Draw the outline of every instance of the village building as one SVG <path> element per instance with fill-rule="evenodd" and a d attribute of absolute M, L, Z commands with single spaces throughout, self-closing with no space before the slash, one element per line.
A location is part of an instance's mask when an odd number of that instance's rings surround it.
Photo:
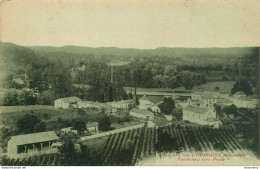
<path fill-rule="evenodd" d="M 152 111 L 137 109 L 138 108 L 134 108 L 130 110 L 130 115 L 134 117 L 139 118 L 146 120 L 153 120 L 154 118 L 154 113 L 150 112 Z"/>
<path fill-rule="evenodd" d="M 249 108 L 253 109 L 256 108 L 256 107 L 259 102 L 257 101 L 259 101 L 257 97 L 254 98 L 253 96 L 246 96 L 246 94 L 242 92 L 239 92 L 235 93 L 235 94 L 231 96 L 231 100 L 233 101 L 234 105 L 235 105 L 239 108 Z"/>
<path fill-rule="evenodd" d="M 107 103 L 103 103 L 90 101 L 78 101 L 77 103 L 77 107 L 80 109 L 90 109 L 92 111 L 105 111 L 105 113 L 109 113 L 108 114 L 112 112 L 116 112 L 116 109 L 111 106 L 111 105 Z"/>
<path fill-rule="evenodd" d="M 188 100 L 188 105 L 198 106 L 200 107 L 204 107 L 212 109 L 214 108 L 214 104 L 216 104 L 220 98 L 220 94 L 218 92 L 204 91 L 194 91 L 191 96 L 191 99 Z"/>
<path fill-rule="evenodd" d="M 92 123 L 87 123 L 86 126 L 87 131 L 90 132 L 98 132 L 99 131 L 98 128 L 98 122 L 90 122 Z"/>
<path fill-rule="evenodd" d="M 71 108 L 77 108 L 77 102 L 80 101 L 81 101 L 81 99 L 77 97 L 73 96 L 74 97 L 61 98 L 54 101 L 54 107 L 57 108 L 62 108 L 66 109 Z"/>
<path fill-rule="evenodd" d="M 213 95 L 203 95 L 202 100 L 203 102 L 202 107 L 204 107 L 213 108 L 215 103 L 217 103 L 218 97 Z"/>
<path fill-rule="evenodd" d="M 231 106 L 233 103 L 233 101 L 231 101 L 225 98 L 220 98 L 222 99 L 218 99 L 216 105 L 220 106 L 222 110 L 225 106 L 226 107 Z"/>
<path fill-rule="evenodd" d="M 149 98 L 146 96 L 144 96 L 139 99 L 139 104 L 138 108 L 144 110 L 146 110 L 151 107 L 154 106 L 154 103 L 147 99 Z"/>
<path fill-rule="evenodd" d="M 78 101 L 77 103 L 77 107 L 80 109 L 95 108 L 99 110 L 103 109 L 104 107 L 105 109 L 104 103 L 89 101 Z"/>
<path fill-rule="evenodd" d="M 161 112 L 159 106 L 158 108 L 158 103 L 159 105 L 162 101 L 164 97 L 165 96 L 144 96 L 139 99 L 139 104 L 138 108 L 141 109 L 151 111 L 157 114 L 159 114 Z"/>
<path fill-rule="evenodd" d="M 68 127 L 66 128 L 62 128 L 61 131 L 64 135 L 65 134 L 71 132 L 77 134 L 78 134 L 78 131 L 73 129 L 72 127 Z"/>
<path fill-rule="evenodd" d="M 219 127 L 221 125 L 221 121 L 217 119 L 216 114 L 216 112 L 210 109 L 202 107 L 193 106 L 189 105 L 189 106 L 183 109 L 183 121 L 188 121 L 202 125 L 207 125 L 215 127 Z"/>
<path fill-rule="evenodd" d="M 112 102 L 107 103 L 110 105 L 114 108 L 119 109 L 129 109 L 130 108 L 132 104 L 132 100 L 123 100 L 119 101 L 115 102 L 116 101 Z"/>
<path fill-rule="evenodd" d="M 147 122 L 147 127 L 151 128 L 156 127 L 156 128 L 163 127 L 167 126 L 171 124 L 166 118 L 162 117 L 156 116 L 154 119 Z"/>
<path fill-rule="evenodd" d="M 161 111 L 159 107 L 157 106 L 159 105 L 154 105 L 148 108 L 148 110 L 149 110 L 156 113 L 157 114 L 161 113 Z"/>
<path fill-rule="evenodd" d="M 11 158 L 21 158 L 38 155 L 44 154 L 48 154 L 57 153 L 57 149 L 52 147 L 52 144 L 57 142 L 59 138 L 57 136 L 54 131 L 47 131 L 49 132 L 44 132 L 29 134 L 24 135 L 12 136 L 10 140 L 8 142 L 8 146 L 7 151 L 8 149 L 8 156 Z"/>
<path fill-rule="evenodd" d="M 191 101 L 189 101 L 190 99 L 186 101 L 179 100 L 175 100 L 175 105 L 176 107 L 184 109 L 185 108 L 190 105 L 191 105 Z"/>

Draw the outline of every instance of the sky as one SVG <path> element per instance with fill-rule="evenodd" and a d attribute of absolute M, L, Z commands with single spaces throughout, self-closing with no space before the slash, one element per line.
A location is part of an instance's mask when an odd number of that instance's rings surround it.
<path fill-rule="evenodd" d="M 161 47 L 237 47 L 260 46 L 260 0 L 211 0 L 171 0 L 2 0 L 0 3 L 0 40 L 4 42 L 10 42 L 27 46 L 57 46 L 70 45 L 96 47 L 115 47 L 128 48 L 151 49 Z"/>

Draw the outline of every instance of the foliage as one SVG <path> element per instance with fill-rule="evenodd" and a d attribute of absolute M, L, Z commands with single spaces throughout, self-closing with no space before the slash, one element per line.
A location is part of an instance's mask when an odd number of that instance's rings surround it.
<path fill-rule="evenodd" d="M 38 95 L 37 99 L 37 103 L 41 105 L 53 105 L 55 99 L 54 96 L 54 92 L 51 90 L 46 90 L 42 92 Z"/>
<path fill-rule="evenodd" d="M 99 120 L 98 125 L 99 131 L 106 131 L 110 130 L 111 126 L 111 124 L 110 120 L 108 116 L 105 116 L 103 117 Z"/>
<path fill-rule="evenodd" d="M 173 116 L 174 116 L 176 120 L 182 120 L 183 114 L 183 113 L 182 109 L 178 109 L 176 107 L 173 111 L 172 117 Z"/>
<path fill-rule="evenodd" d="M 250 84 L 247 80 L 241 80 L 239 81 L 238 81 L 234 84 L 232 89 L 231 90 L 231 95 L 235 94 L 237 92 L 241 91 L 245 93 L 247 95 L 252 95 L 252 88 Z"/>
<path fill-rule="evenodd" d="M 222 111 L 221 106 L 220 106 L 216 104 L 214 104 L 214 108 L 216 112 L 216 114 L 217 116 L 222 118 L 224 116 Z"/>
<path fill-rule="evenodd" d="M 34 128 L 34 132 L 44 132 L 46 128 L 46 124 L 43 122 L 39 122 L 41 123 L 36 124 Z"/>
<path fill-rule="evenodd" d="M 86 128 L 86 124 L 83 120 L 79 119 L 73 119 L 71 123 L 72 124 L 72 128 L 78 131 L 78 134 L 82 134 Z"/>
<path fill-rule="evenodd" d="M 235 118 L 236 117 L 237 117 L 238 112 L 237 111 L 237 107 L 233 104 L 227 107 L 223 108 L 223 112 L 228 115 L 233 114 Z"/>
<path fill-rule="evenodd" d="M 26 114 L 25 116 L 17 121 L 17 128 L 18 128 L 20 132 L 25 134 L 37 132 L 44 131 L 46 126 L 44 122 L 40 122 L 42 121 L 36 116 L 31 114 Z"/>
<path fill-rule="evenodd" d="M 173 99 L 169 97 L 168 99 L 167 97 L 162 100 L 164 101 L 157 106 L 159 107 L 161 112 L 166 114 L 169 115 L 173 113 L 173 109 L 175 108 L 175 103 Z"/>
<path fill-rule="evenodd" d="M 11 137 L 11 132 L 9 128 L 3 127 L 0 129 L 0 142 L 1 146 L 3 149 L 7 147 L 7 143 L 8 141 Z"/>
<path fill-rule="evenodd" d="M 60 138 L 62 145 L 58 148 L 59 156 L 61 157 L 61 161 L 63 165 L 75 165 L 75 161 L 77 160 L 77 152 L 75 148 L 75 145 L 77 141 L 77 137 L 74 133 L 70 132 L 67 134 L 65 134 L 60 137 Z"/>

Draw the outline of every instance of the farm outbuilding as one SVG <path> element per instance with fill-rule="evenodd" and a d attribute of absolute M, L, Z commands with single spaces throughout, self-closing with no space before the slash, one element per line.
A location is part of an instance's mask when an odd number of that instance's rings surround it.
<path fill-rule="evenodd" d="M 50 131 L 46 132 L 42 132 L 30 134 L 23 135 L 13 136 L 11 138 L 8 142 L 8 156 L 12 158 L 23 158 L 23 157 L 39 155 L 44 154 L 49 154 L 56 153 L 57 149 L 52 149 L 52 144 L 57 142 L 58 140 L 59 139 L 54 131 Z"/>
<path fill-rule="evenodd" d="M 66 109 L 71 108 L 77 108 L 77 102 L 80 101 L 81 101 L 81 99 L 77 97 L 73 96 L 74 97 L 61 98 L 54 101 L 54 107 L 57 108 L 62 108 Z"/>

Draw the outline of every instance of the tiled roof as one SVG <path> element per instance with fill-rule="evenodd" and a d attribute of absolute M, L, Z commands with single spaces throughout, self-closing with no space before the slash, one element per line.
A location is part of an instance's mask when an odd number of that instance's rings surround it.
<path fill-rule="evenodd" d="M 233 102 L 227 99 L 223 98 L 220 99 L 216 102 L 219 103 L 233 103 Z"/>
<path fill-rule="evenodd" d="M 188 111 L 199 114 L 204 114 L 208 112 L 209 110 L 209 109 L 201 107 L 196 106 L 192 106 L 191 105 L 187 106 L 185 109 L 184 107 L 184 111 Z"/>
<path fill-rule="evenodd" d="M 162 101 L 164 101 L 162 100 L 166 97 L 162 96 L 148 96 L 148 100 L 155 104 L 157 104 Z"/>
<path fill-rule="evenodd" d="M 163 117 L 156 117 L 151 121 L 154 123 L 159 127 L 164 126 L 169 124 L 169 121 Z"/>
<path fill-rule="evenodd" d="M 15 145 L 20 145 L 36 143 L 50 141 L 54 140 L 58 140 L 59 139 L 55 133 L 54 131 L 47 131 L 49 132 L 44 132 L 29 134 L 24 135 L 12 136 L 9 142 L 7 143 L 9 144 L 11 143 Z"/>

